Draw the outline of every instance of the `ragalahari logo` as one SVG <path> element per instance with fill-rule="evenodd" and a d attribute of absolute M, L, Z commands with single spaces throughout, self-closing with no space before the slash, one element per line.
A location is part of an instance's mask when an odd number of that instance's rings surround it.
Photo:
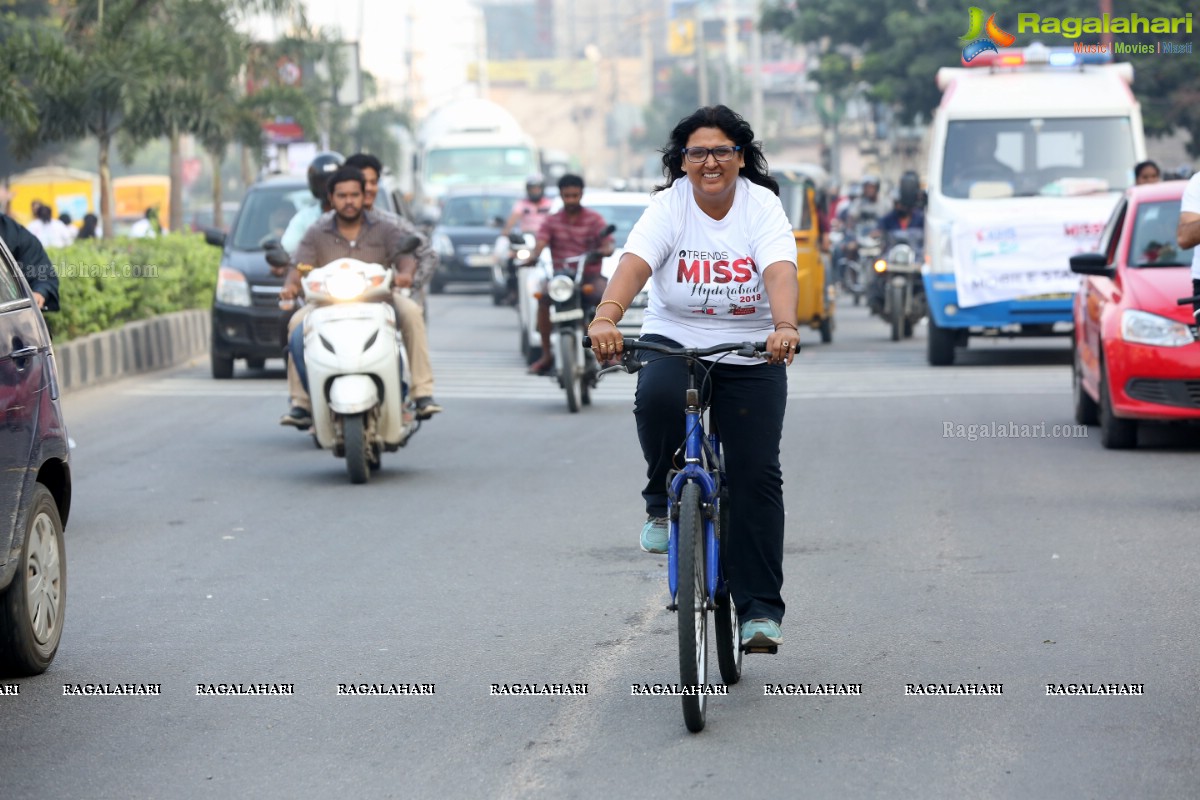
<path fill-rule="evenodd" d="M 987 17 L 985 25 L 984 18 L 984 11 L 977 7 L 969 7 L 969 30 L 964 36 L 960 37 L 960 41 L 964 46 L 962 53 L 962 64 L 968 64 L 981 53 L 988 51 L 997 52 L 997 47 L 1009 47 L 1014 43 L 1015 37 L 997 26 L 994 13 Z"/>

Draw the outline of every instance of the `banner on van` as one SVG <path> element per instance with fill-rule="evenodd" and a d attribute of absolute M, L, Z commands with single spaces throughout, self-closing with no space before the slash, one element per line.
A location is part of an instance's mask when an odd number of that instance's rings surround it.
<path fill-rule="evenodd" d="M 1080 278 L 1069 270 L 1069 257 L 1078 253 L 1095 251 L 1104 222 L 1084 221 L 1052 222 L 1035 219 L 1015 220 L 1007 217 L 1003 223 L 989 224 L 960 223 L 955 225 L 952 236 L 958 305 L 963 308 L 1033 296 L 1053 294 L 1073 294 L 1078 288 Z"/>

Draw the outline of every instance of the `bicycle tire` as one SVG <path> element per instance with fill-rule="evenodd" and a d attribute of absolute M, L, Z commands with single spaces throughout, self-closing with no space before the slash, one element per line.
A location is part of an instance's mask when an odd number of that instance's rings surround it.
<path fill-rule="evenodd" d="M 705 551 L 699 487 L 692 482 L 684 486 L 679 503 L 678 536 L 677 622 L 678 634 L 680 678 L 682 688 L 696 687 L 694 694 L 685 694 L 681 697 L 684 720 L 689 732 L 699 732 L 704 728 L 706 711 L 705 687 L 707 674 L 707 622 L 705 576 Z"/>
<path fill-rule="evenodd" d="M 568 409 L 572 413 L 577 413 L 580 409 L 579 399 L 577 394 L 576 359 L 576 344 L 574 334 L 570 332 L 565 332 L 560 335 L 559 346 L 559 352 L 561 368 L 559 378 L 566 395 Z"/>
<path fill-rule="evenodd" d="M 725 685 L 734 685 L 740 681 L 743 655 L 740 645 L 738 617 L 735 603 L 734 603 L 727 583 L 723 591 L 715 598 L 714 627 L 719 672 Z M 722 488 L 720 498 L 719 526 L 718 530 L 720 559 L 724 560 L 724 543 L 727 539 L 729 518 L 728 490 Z"/>

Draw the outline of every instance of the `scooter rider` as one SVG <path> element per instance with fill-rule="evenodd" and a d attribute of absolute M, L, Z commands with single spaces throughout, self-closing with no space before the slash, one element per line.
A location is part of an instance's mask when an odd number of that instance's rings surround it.
<path fill-rule="evenodd" d="M 421 244 L 414 252 L 418 265 L 413 280 L 413 288 L 422 290 L 436 268 L 437 256 L 431 245 L 427 236 L 423 233 L 409 220 L 384 208 L 377 208 L 375 202 L 378 195 L 379 179 L 383 172 L 383 165 L 378 157 L 367 153 L 356 153 L 346 159 L 345 166 L 355 167 L 363 173 L 365 180 L 365 194 L 363 208 L 383 220 L 398 226 L 406 236 L 415 236 L 421 240 Z M 321 222 L 330 222 L 335 213 L 331 210 L 321 216 Z"/>
<path fill-rule="evenodd" d="M 515 202 L 512 210 L 502 230 L 502 234 L 506 236 L 515 230 L 522 234 L 531 234 L 536 238 L 539 234 L 542 225 L 549 214 L 553 201 L 545 195 L 545 180 L 539 173 L 528 177 L 525 185 L 527 196 Z"/>
<path fill-rule="evenodd" d="M 553 201 L 545 195 L 545 179 L 539 174 L 529 175 L 526 181 L 527 196 L 516 201 L 510 214 L 502 230 L 502 236 L 507 237 L 513 232 L 532 235 L 536 241 L 545 220 L 549 214 Z M 507 294 L 504 302 L 509 305 L 515 305 L 517 298 L 517 290 L 516 263 L 511 261 L 506 266 L 506 282 Z"/>
<path fill-rule="evenodd" d="M 308 230 L 294 253 L 293 264 L 324 265 L 338 258 L 352 258 L 396 267 L 396 287 L 410 287 L 417 267 L 417 258 L 399 251 L 407 236 L 399 227 L 378 217 L 374 212 L 364 210 L 365 176 L 357 168 L 342 166 L 329 178 L 329 194 L 335 213 L 328 221 L 322 220 Z M 418 419 L 427 419 L 443 409 L 433 400 L 433 381 L 424 321 L 420 306 L 410 298 L 393 291 L 392 297 L 399 327 L 404 337 L 413 379 L 413 397 Z M 291 409 L 279 422 L 303 430 L 311 425 L 311 403 L 294 365 L 289 357 L 288 378 Z M 294 298 L 300 294 L 300 274 L 294 265 L 290 270 L 280 296 L 285 299 Z M 289 342 L 292 333 L 313 307 L 305 306 L 293 315 L 289 323 Z"/>
<path fill-rule="evenodd" d="M 594 255 L 584 265 L 583 285 L 593 287 L 592 295 L 599 300 L 608 282 L 600 273 L 603 257 L 613 253 L 614 243 L 611 236 L 602 236 L 607 225 L 603 217 L 598 213 L 582 206 L 584 182 L 581 176 L 566 173 L 557 182 L 563 206 L 560 211 L 548 217 L 541 227 L 534 252 L 523 265 L 536 264 L 543 250 L 549 246 L 556 270 L 564 268 L 564 260 L 588 253 Z M 542 342 L 542 357 L 528 369 L 531 374 L 546 375 L 553 366 L 551 343 L 550 299 L 543 285 L 537 313 L 537 323 Z"/>

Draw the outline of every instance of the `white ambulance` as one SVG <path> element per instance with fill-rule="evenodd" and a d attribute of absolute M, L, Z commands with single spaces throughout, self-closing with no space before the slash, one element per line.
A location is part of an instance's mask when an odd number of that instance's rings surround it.
<path fill-rule="evenodd" d="M 931 365 L 952 365 L 956 348 L 966 346 L 970 335 L 1037 336 L 1070 333 L 1073 297 L 1080 280 L 1069 271 L 1069 256 L 1092 250 L 1122 190 L 1132 182 L 1132 167 L 1146 156 L 1140 107 L 1131 90 L 1132 65 L 1108 63 L 1112 56 L 1076 54 L 1071 48 L 1048 48 L 1036 42 L 1026 48 L 982 53 L 967 67 L 941 68 L 936 77 L 944 96 L 933 120 L 927 177 L 926 252 L 923 276 L 929 309 L 928 360 Z"/>

